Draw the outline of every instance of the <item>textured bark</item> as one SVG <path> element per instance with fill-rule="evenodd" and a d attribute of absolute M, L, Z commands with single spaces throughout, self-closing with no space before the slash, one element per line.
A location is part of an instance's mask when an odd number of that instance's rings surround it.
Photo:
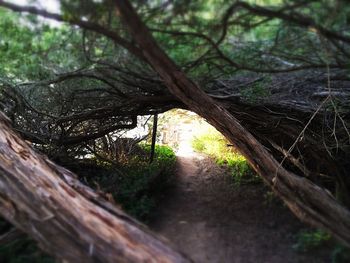
<path fill-rule="evenodd" d="M 350 246 L 350 212 L 339 204 L 331 194 L 316 185 L 309 180 L 298 176 L 282 167 L 257 139 L 243 127 L 235 117 L 220 104 L 212 99 L 182 72 L 157 44 L 145 25 L 140 19 L 131 5 L 128 1 L 116 1 L 117 8 L 135 41 L 142 50 L 144 56 L 162 78 L 169 90 L 193 111 L 206 119 L 232 142 L 237 149 L 245 156 L 251 165 L 283 200 L 294 213 L 302 220 L 314 225 L 325 229 L 331 232 L 334 236 L 343 241 L 346 245 Z"/>
<path fill-rule="evenodd" d="M 41 248 L 57 258 L 71 262 L 190 262 L 186 257 L 172 248 L 163 240 L 151 233 L 148 229 L 131 218 L 89 188 L 81 184 L 71 172 L 52 163 L 29 147 L 24 141 L 11 130 L 8 120 L 0 113 L 0 214 L 19 229 L 38 242 Z"/>

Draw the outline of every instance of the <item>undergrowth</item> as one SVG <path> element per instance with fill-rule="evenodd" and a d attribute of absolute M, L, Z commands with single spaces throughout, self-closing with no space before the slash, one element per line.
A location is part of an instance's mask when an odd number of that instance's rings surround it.
<path fill-rule="evenodd" d="M 330 262 L 335 263 L 346 263 L 350 262 L 350 249 L 344 246 L 338 242 L 328 233 L 319 229 L 315 230 L 306 230 L 300 231 L 297 235 L 297 241 L 292 248 L 300 252 L 311 252 L 317 250 L 321 250 L 327 248 L 331 252 L 329 256 Z"/>
<path fill-rule="evenodd" d="M 98 162 L 90 168 L 77 170 L 76 172 L 87 184 L 96 189 L 112 195 L 114 200 L 129 214 L 144 222 L 149 220 L 151 216 L 156 203 L 156 199 L 166 187 L 170 184 L 176 159 L 174 151 L 169 147 L 156 145 L 155 150 L 155 157 L 152 163 L 149 163 L 150 145 L 140 145 L 145 154 L 141 156 L 137 155 L 129 157 L 128 161 L 117 167 L 113 165 L 103 162 Z"/>
<path fill-rule="evenodd" d="M 40 250 L 38 248 L 36 244 L 28 238 L 22 238 L 2 246 L 0 246 L 0 262 L 9 263 L 52 263 L 57 262 L 53 258 L 49 256 Z"/>
<path fill-rule="evenodd" d="M 297 241 L 295 245 L 294 243 L 293 249 L 303 252 L 306 252 L 312 250 L 329 243 L 331 238 L 331 235 L 324 231 L 320 230 L 313 230 L 315 231 L 308 230 L 304 230 L 297 234 Z"/>
<path fill-rule="evenodd" d="M 0 262 L 9 263 L 52 263 L 57 262 L 53 258 L 49 256 L 40 250 L 38 248 L 35 242 L 26 237 L 24 238 L 20 238 L 18 239 L 0 246 Z M 0 237 L 4 233 L 10 231 L 12 227 L 9 223 L 5 221 L 0 219 Z"/>
<path fill-rule="evenodd" d="M 192 141 L 192 146 L 195 151 L 207 154 L 208 155 L 215 159 L 218 165 L 225 166 L 229 169 L 232 175 L 233 181 L 235 185 L 238 185 L 250 183 L 257 183 L 262 182 L 260 178 L 253 170 L 249 165 L 246 159 L 233 148 L 234 147 L 229 146 L 229 142 L 218 132 L 215 130 L 210 130 L 195 137 Z"/>

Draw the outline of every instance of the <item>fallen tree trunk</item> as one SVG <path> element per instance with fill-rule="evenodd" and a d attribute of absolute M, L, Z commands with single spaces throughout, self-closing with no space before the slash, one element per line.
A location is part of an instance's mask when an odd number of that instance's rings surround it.
<path fill-rule="evenodd" d="M 145 227 L 127 215 L 87 187 L 83 185 L 76 179 L 74 174 L 63 168 L 54 164 L 33 150 L 11 130 L 9 122 L 1 112 L 0 114 L 0 212 L 3 217 L 32 238 L 37 241 L 43 250 L 59 259 L 65 260 L 69 262 L 191 262 L 183 255 L 174 249 L 165 241 L 154 235 Z"/>
<path fill-rule="evenodd" d="M 306 222 L 329 231 L 346 245 L 350 247 L 350 212 L 345 207 L 341 206 L 331 194 L 313 183 L 309 180 L 299 176 L 285 169 L 252 134 L 248 132 L 230 112 L 220 104 L 211 98 L 183 73 L 158 45 L 131 5 L 128 1 L 116 1 L 116 4 L 123 19 L 135 41 L 142 50 L 144 56 L 150 65 L 157 71 L 172 94 L 179 98 L 190 109 L 206 119 L 216 128 L 232 142 L 232 143 L 247 159 L 256 172 L 262 176 L 267 184 L 280 196 L 297 217 Z"/>

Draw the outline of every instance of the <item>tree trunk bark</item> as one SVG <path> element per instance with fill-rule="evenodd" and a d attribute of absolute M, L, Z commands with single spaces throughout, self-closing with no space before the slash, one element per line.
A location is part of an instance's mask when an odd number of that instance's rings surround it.
<path fill-rule="evenodd" d="M 3 217 L 39 243 L 40 248 L 57 258 L 70 262 L 191 262 L 184 255 L 169 246 L 167 242 L 154 235 L 144 226 L 137 222 L 87 187 L 81 184 L 71 172 L 54 164 L 32 149 L 11 130 L 9 122 L 4 115 L 0 112 L 0 212 Z"/>
<path fill-rule="evenodd" d="M 148 62 L 158 73 L 162 78 L 171 93 L 177 97 L 193 111 L 206 119 L 216 128 L 232 142 L 232 143 L 247 159 L 256 172 L 262 176 L 265 181 L 284 201 L 297 217 L 306 222 L 329 231 L 346 245 L 350 247 L 350 213 L 346 208 L 342 207 L 330 193 L 316 185 L 306 178 L 300 177 L 295 174 L 284 169 L 265 148 L 265 147 L 250 134 L 223 106 L 213 100 L 182 72 L 158 45 L 143 22 L 140 19 L 130 3 L 127 1 L 116 1 L 117 8 L 135 41 L 141 49 L 145 58 Z"/>

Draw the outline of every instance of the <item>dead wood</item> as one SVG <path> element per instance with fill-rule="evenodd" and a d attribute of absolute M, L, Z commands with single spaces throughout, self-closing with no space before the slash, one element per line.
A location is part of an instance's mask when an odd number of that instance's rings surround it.
<path fill-rule="evenodd" d="M 165 241 L 151 233 L 147 228 L 128 216 L 115 206 L 110 203 L 87 187 L 80 183 L 72 173 L 63 168 L 52 163 L 29 147 L 22 139 L 11 130 L 8 120 L 1 113 L 0 121 L 0 212 L 3 217 L 19 229 L 38 242 L 40 247 L 48 253 L 60 259 L 70 262 L 187 262 L 191 261 L 174 249 Z"/>

